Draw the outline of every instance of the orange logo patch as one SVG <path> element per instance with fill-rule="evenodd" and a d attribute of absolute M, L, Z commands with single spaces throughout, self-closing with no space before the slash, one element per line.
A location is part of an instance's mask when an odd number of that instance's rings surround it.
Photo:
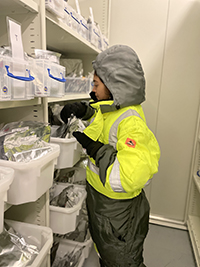
<path fill-rule="evenodd" d="M 135 148 L 136 144 L 135 140 L 128 138 L 127 138 L 125 143 L 127 146 Z"/>

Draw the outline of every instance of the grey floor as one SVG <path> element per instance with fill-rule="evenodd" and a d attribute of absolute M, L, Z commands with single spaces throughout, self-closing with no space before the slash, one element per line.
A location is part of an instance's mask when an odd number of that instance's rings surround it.
<path fill-rule="evenodd" d="M 161 226 L 150 224 L 150 229 L 147 237 L 145 242 L 144 251 L 144 255 L 145 263 L 147 267 L 197 267 L 194 257 L 189 236 L 188 231 L 182 230 Z M 93 247 L 89 256 L 85 261 L 83 267 L 99 267 L 98 257 Z"/>

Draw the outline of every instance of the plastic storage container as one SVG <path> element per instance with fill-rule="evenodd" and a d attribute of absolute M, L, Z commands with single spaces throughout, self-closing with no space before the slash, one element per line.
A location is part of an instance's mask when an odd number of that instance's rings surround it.
<path fill-rule="evenodd" d="M 102 33 L 102 51 L 103 51 L 108 48 L 109 44 L 108 42 L 108 38 L 104 35 Z"/>
<path fill-rule="evenodd" d="M 50 205 L 50 226 L 53 232 L 53 233 L 64 234 L 74 231 L 80 219 L 79 214 L 81 208 L 86 197 L 86 191 L 84 186 L 76 185 L 74 185 L 75 190 L 81 190 L 82 192 L 82 196 L 80 200 L 77 204 L 70 208 L 66 208 L 54 206 Z M 69 185 L 70 184 L 64 183 L 60 183 L 56 185 L 54 195 L 56 196 L 61 193 L 61 191 Z"/>
<path fill-rule="evenodd" d="M 57 255 L 61 257 L 62 257 L 68 252 L 72 252 L 72 251 L 76 252 L 78 250 L 82 248 L 83 249 L 82 252 L 78 266 L 82 267 L 84 262 L 86 258 L 88 258 L 90 252 L 93 245 L 93 242 L 91 238 L 88 240 L 84 242 L 78 242 L 70 240 L 60 238 L 59 241 L 59 246 L 57 251 Z"/>
<path fill-rule="evenodd" d="M 30 72 L 31 67 L 29 63 L 29 61 L 21 60 L 17 60 L 7 56 L 0 56 L 0 101 L 7 100 L 24 100 L 33 98 L 34 96 L 33 87 L 34 89 L 34 82 L 33 84 L 34 78 Z"/>
<path fill-rule="evenodd" d="M 72 29 L 78 33 L 80 33 L 80 16 L 71 6 L 70 10 L 71 9 L 70 13 L 71 15 L 71 25 Z"/>
<path fill-rule="evenodd" d="M 63 18 L 64 14 L 63 15 L 64 1 L 62 0 L 63 1 L 57 0 L 45 0 L 45 8 L 49 11 L 57 16 L 57 17 L 62 18 Z"/>
<path fill-rule="evenodd" d="M 31 264 L 26 266 L 27 267 L 48 267 L 49 258 L 50 250 L 51 247 L 53 242 L 53 236 L 52 231 L 49 227 L 39 226 L 37 225 L 20 222 L 9 220 L 5 220 L 5 222 L 9 224 L 12 228 L 24 237 L 25 241 L 37 246 L 39 250 L 39 253 Z"/>
<path fill-rule="evenodd" d="M 60 146 L 60 154 L 57 161 L 56 168 L 58 169 L 62 169 L 72 167 L 80 160 L 82 149 L 81 145 L 80 145 L 74 137 L 72 138 L 63 138 L 51 137 L 50 139 L 50 143 L 56 144 Z"/>
<path fill-rule="evenodd" d="M 72 93 L 89 93 L 91 90 L 91 79 L 83 77 L 74 78 L 70 77 L 66 77 L 65 88 L 65 94 Z"/>
<path fill-rule="evenodd" d="M 4 218 L 4 201 L 7 201 L 7 192 L 11 183 L 12 183 L 14 175 L 14 170 L 10 168 L 2 167 L 0 167 L 0 234 L 3 230 Z"/>
<path fill-rule="evenodd" d="M 14 178 L 9 190 L 8 189 L 8 194 L 7 203 L 17 205 L 19 204 L 36 201 L 40 197 L 52 186 L 53 180 L 54 167 L 58 158 L 60 150 L 59 146 L 55 144 L 51 144 L 52 150 L 44 156 L 38 159 L 36 159 L 26 163 L 22 162 L 17 162 L 2 160 L 0 160 L 0 167 L 9 167 L 14 169 Z"/>
<path fill-rule="evenodd" d="M 87 20 L 83 17 L 81 15 L 80 20 L 80 32 L 79 32 L 81 36 L 87 40 L 89 39 L 89 29 L 87 24 Z"/>
<path fill-rule="evenodd" d="M 81 184 L 86 184 L 86 166 L 83 167 L 75 166 L 71 168 L 68 168 L 61 170 L 57 181 L 62 183 L 66 183 L 66 182 L 74 184 L 78 183 Z"/>
<path fill-rule="evenodd" d="M 39 59 L 35 59 L 35 68 L 34 72 L 36 79 L 36 90 L 35 94 L 38 96 L 45 97 L 45 96 L 54 97 L 60 97 L 64 96 L 65 87 L 65 83 L 66 79 L 64 78 L 65 74 L 65 67 L 62 66 L 56 63 L 54 63 L 49 60 Z"/>
<path fill-rule="evenodd" d="M 88 23 L 89 33 L 89 39 L 90 43 L 96 47 L 97 48 L 99 48 L 99 44 L 100 40 L 99 30 L 97 26 L 93 23 Z"/>
<path fill-rule="evenodd" d="M 63 22 L 65 23 L 70 27 L 72 27 L 72 23 L 71 10 L 72 9 L 70 5 L 66 2 L 64 2 L 64 15 Z"/>

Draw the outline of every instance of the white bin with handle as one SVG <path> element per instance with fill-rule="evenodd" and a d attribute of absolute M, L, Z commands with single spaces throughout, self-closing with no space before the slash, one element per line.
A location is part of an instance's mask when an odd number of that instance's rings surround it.
<path fill-rule="evenodd" d="M 49 265 L 50 249 L 52 245 L 53 241 L 53 235 L 52 230 L 48 227 L 25 223 L 12 220 L 5 220 L 6 223 L 10 226 L 17 232 L 22 235 L 27 243 L 31 243 L 33 245 L 37 246 L 39 253 L 31 263 L 25 266 L 27 267 L 48 267 Z"/>
<path fill-rule="evenodd" d="M 30 161 L 26 163 L 22 162 L 17 162 L 2 160 L 0 160 L 0 167 L 9 167 L 14 169 L 14 178 L 9 190 L 8 191 L 8 196 L 7 203 L 17 205 L 24 203 L 37 201 L 36 200 L 40 197 L 52 186 L 54 169 L 58 157 L 60 152 L 59 146 L 55 144 L 50 144 L 52 150 L 45 155 L 40 158 Z"/>

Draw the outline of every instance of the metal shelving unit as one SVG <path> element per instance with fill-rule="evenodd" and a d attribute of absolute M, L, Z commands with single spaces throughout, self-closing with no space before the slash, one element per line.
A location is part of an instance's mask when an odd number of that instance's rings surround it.
<path fill-rule="evenodd" d="M 199 210 L 200 204 L 200 178 L 197 174 L 198 170 L 200 170 L 200 124 L 199 126 L 200 120 L 200 110 L 199 112 L 195 141 L 194 153 L 193 154 L 191 172 L 191 179 L 189 188 L 188 193 L 188 205 L 186 217 L 187 225 L 191 241 L 193 248 L 194 253 L 197 264 L 198 267 L 200 266 L 200 208 Z"/>
<path fill-rule="evenodd" d="M 56 51 L 69 56 L 77 58 L 82 57 L 87 70 L 92 69 L 91 61 L 93 60 L 100 51 L 94 47 L 88 42 L 66 25 L 57 19 L 51 14 L 45 10 L 45 0 L 0 0 L 0 21 L 1 25 L 0 30 L 0 46 L 4 45 L 8 45 L 8 38 L 6 20 L 7 15 L 21 24 L 23 45 L 26 53 L 34 55 L 34 49 L 47 49 Z M 0 101 L 0 123 L 6 123 L 21 120 L 31 120 L 47 122 L 48 120 L 48 105 L 52 103 L 63 102 L 78 99 L 89 99 L 89 94 L 69 94 L 61 98 L 35 98 L 30 100 L 12 101 Z M 5 218 L 45 226 L 49 226 L 49 192 L 47 192 L 36 201 L 19 205 L 10 205 L 5 202 L 4 209 Z M 100 15 L 104 16 L 104 12 L 98 8 L 99 3 L 95 3 L 96 7 Z"/>

